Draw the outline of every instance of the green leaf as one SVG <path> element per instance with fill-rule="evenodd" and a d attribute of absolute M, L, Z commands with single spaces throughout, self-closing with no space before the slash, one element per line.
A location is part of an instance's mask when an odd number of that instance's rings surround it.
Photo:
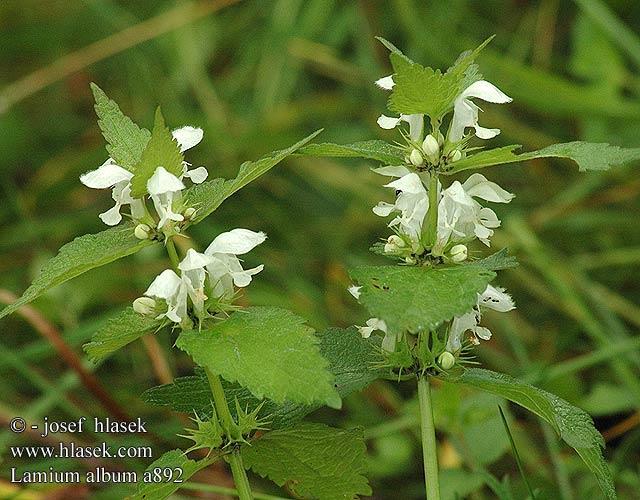
<path fill-rule="evenodd" d="M 515 268 L 518 264 L 517 259 L 509 254 L 508 248 L 504 248 L 489 256 L 471 263 L 469 265 L 478 266 L 493 271 Z"/>
<path fill-rule="evenodd" d="M 154 125 L 150 140 L 148 142 L 139 160 L 135 165 L 133 169 L 134 175 L 131 181 L 131 193 L 134 198 L 139 198 L 143 196 L 147 193 L 147 181 L 151 178 L 155 171 L 159 166 L 163 166 L 168 172 L 178 177 L 182 175 L 183 171 L 183 155 L 177 142 L 173 137 L 171 131 L 167 128 L 162 114 L 160 108 L 157 108 L 154 121 Z"/>
<path fill-rule="evenodd" d="M 634 161 L 640 160 L 640 148 L 622 148 L 604 143 L 591 143 L 577 141 L 568 143 L 555 144 L 539 150 L 515 155 L 514 151 L 521 146 L 513 145 L 480 152 L 452 164 L 452 169 L 445 174 L 451 174 L 470 169 L 478 169 L 496 165 L 511 163 L 539 158 L 551 157 L 571 159 L 577 163 L 580 171 L 589 171 L 606 170 L 614 166 L 619 166 Z"/>
<path fill-rule="evenodd" d="M 119 349 L 139 338 L 148 332 L 160 327 L 163 321 L 144 316 L 135 312 L 132 307 L 128 307 L 118 315 L 107 321 L 106 325 L 95 333 L 91 341 L 83 346 L 89 358 L 96 362 L 104 358 Z"/>
<path fill-rule="evenodd" d="M 105 93 L 94 83 L 90 83 L 95 101 L 94 107 L 99 119 L 98 124 L 107 143 L 106 149 L 115 162 L 120 166 L 133 172 L 133 167 L 138 163 L 151 135 L 149 131 L 136 125 L 131 119 L 124 115 L 116 103 L 108 98 Z"/>
<path fill-rule="evenodd" d="M 566 401 L 550 393 L 517 380 L 507 375 L 482 369 L 472 368 L 465 370 L 459 378 L 443 377 L 447 381 L 466 384 L 505 398 L 531 411 L 549 423 L 566 443 L 575 449 L 587 466 L 595 476 L 602 491 L 606 498 L 615 499 L 616 495 L 610 471 L 602 455 L 604 444 L 602 437 L 596 429 L 590 416 L 582 410 L 573 406 Z"/>
<path fill-rule="evenodd" d="M 39 275 L 31 285 L 17 301 L 0 311 L 0 318 L 12 313 L 21 306 L 34 300 L 48 290 L 94 268 L 107 264 L 120 258 L 134 253 L 154 243 L 149 240 L 138 240 L 133 233 L 133 226 L 128 224 L 108 229 L 96 234 L 85 235 L 77 238 L 61 247 L 57 255 L 44 264 Z"/>
<path fill-rule="evenodd" d="M 384 372 L 372 367 L 373 363 L 379 361 L 379 350 L 371 340 L 363 339 L 355 327 L 344 330 L 333 327 L 319 335 L 321 355 L 330 363 L 329 370 L 335 377 L 335 386 L 339 394 L 343 397 L 366 386 L 381 376 Z M 211 401 L 212 397 L 208 381 L 204 370 L 197 368 L 194 376 L 176 378 L 172 383 L 152 388 L 143 393 L 142 398 L 147 403 L 164 406 L 170 406 L 173 410 L 190 414 L 196 413 L 203 418 L 211 416 Z M 259 415 L 268 419 L 270 429 L 277 429 L 290 426 L 321 406 L 287 402 L 279 404 L 267 399 Z M 250 391 L 238 385 L 222 380 L 228 402 L 237 399 L 242 407 L 254 408 L 261 402 Z M 233 413 L 236 405 L 230 404 L 230 408 Z"/>
<path fill-rule="evenodd" d="M 307 404 L 317 402 L 340 408 L 341 400 L 333 385 L 334 377 L 327 369 L 329 363 L 319 354 L 318 341 L 311 328 L 305 325 L 303 319 L 286 310 L 273 307 L 253 307 L 233 313 L 229 318 L 201 331 L 182 331 L 175 345 L 190 354 L 196 363 L 232 382 L 237 382 L 248 389 L 258 398 L 266 397 L 280 403 L 286 400 Z"/>
<path fill-rule="evenodd" d="M 246 445 L 242 445 L 241 451 L 245 467 L 250 469 L 263 477 L 267 477 L 280 486 L 284 486 L 298 497 L 322 500 L 351 500 L 357 495 L 370 495 L 371 491 L 364 473 L 366 469 L 366 449 L 361 428 L 348 430 L 331 428 L 322 424 L 302 423 L 291 429 L 272 431 Z"/>
<path fill-rule="evenodd" d="M 299 153 L 305 155 L 327 157 L 346 157 L 365 158 L 379 161 L 389 165 L 398 165 L 404 163 L 404 151 L 399 147 L 380 140 L 371 140 L 342 145 L 331 143 L 310 144 L 300 149 Z"/>
<path fill-rule="evenodd" d="M 184 201 L 185 205 L 197 208 L 197 213 L 193 220 L 197 223 L 217 209 L 221 203 L 236 192 L 268 171 L 280 162 L 316 137 L 322 130 L 322 128 L 288 148 L 273 153 L 254 162 L 245 162 L 241 165 L 236 178 L 228 180 L 217 178 L 192 187 L 186 191 Z"/>
<path fill-rule="evenodd" d="M 175 449 L 165 453 L 158 459 L 151 464 L 146 470 L 152 480 L 146 482 L 143 480 L 139 480 L 136 493 L 128 497 L 131 500 L 164 500 L 175 492 L 197 472 L 207 467 L 219 459 L 220 455 L 214 454 L 204 459 L 197 461 L 188 458 L 181 449 Z M 154 468 L 159 475 L 154 475 Z M 164 472 L 168 476 L 163 476 Z"/>
<path fill-rule="evenodd" d="M 457 96 L 469 85 L 480 78 L 477 68 L 474 64 L 474 60 L 482 49 L 493 39 L 489 38 L 475 50 L 462 53 L 453 65 L 444 74 L 438 69 L 423 66 L 414 62 L 405 56 L 394 46 L 388 42 L 383 42 L 391 50 L 390 59 L 394 70 L 393 79 L 395 84 L 391 92 L 389 103 L 389 108 L 393 111 L 404 114 L 428 114 L 432 119 L 439 120 L 452 106 Z"/>
<path fill-rule="evenodd" d="M 477 294 L 483 292 L 488 284 L 495 276 L 494 272 L 475 265 L 468 265 L 445 268 L 437 268 L 406 266 L 362 266 L 351 271 L 350 276 L 361 287 L 360 301 L 368 310 L 371 315 L 385 320 L 392 331 L 406 331 L 433 330 L 443 322 L 465 313 L 477 302 Z"/>

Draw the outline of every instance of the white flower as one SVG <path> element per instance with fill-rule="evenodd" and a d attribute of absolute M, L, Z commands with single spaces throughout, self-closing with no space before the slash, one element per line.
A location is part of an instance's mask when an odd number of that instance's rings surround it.
<path fill-rule="evenodd" d="M 157 316 L 157 320 L 166 317 L 173 322 L 180 323 L 187 318 L 187 302 L 188 290 L 185 282 L 172 270 L 166 270 L 159 274 L 154 280 L 143 295 L 157 299 L 163 299 L 167 305 L 167 311 Z"/>
<path fill-rule="evenodd" d="M 376 318 L 372 318 L 366 321 L 366 326 L 356 326 L 359 332 L 363 338 L 370 338 L 372 331 L 381 331 L 387 334 L 387 326 L 384 320 Z"/>
<path fill-rule="evenodd" d="M 150 195 L 159 218 L 158 229 L 162 229 L 169 220 L 178 222 L 184 220 L 184 215 L 173 212 L 174 199 L 178 200 L 181 190 L 186 187 L 179 178 L 169 172 L 164 167 L 159 166 L 151 177 L 147 182 L 147 190 Z"/>
<path fill-rule="evenodd" d="M 390 117 L 383 114 L 376 120 L 379 126 L 384 129 L 392 129 L 402 122 L 405 122 L 409 124 L 409 136 L 414 141 L 419 141 L 422 136 L 424 125 L 424 114 L 402 114 L 398 117 Z"/>
<path fill-rule="evenodd" d="M 80 177 L 80 181 L 88 187 L 96 189 L 113 188 L 112 195 L 116 205 L 99 216 L 104 223 L 111 226 L 116 225 L 122 221 L 120 210 L 123 205 L 130 205 L 132 218 L 136 220 L 141 219 L 145 214 L 145 208 L 143 199 L 134 199 L 131 195 L 131 187 L 130 182 L 134 174 L 116 164 L 112 158 L 108 158 L 98 169 L 85 173 Z M 203 137 L 203 129 L 188 126 L 173 130 L 172 135 L 179 145 L 181 153 L 200 143 Z M 183 171 L 179 178 L 181 181 L 185 176 L 197 185 L 207 179 L 208 173 L 205 167 L 199 167 L 195 169 L 189 170 L 190 164 L 183 161 Z M 157 227 L 161 228 L 166 220 Z"/>
<path fill-rule="evenodd" d="M 415 245 L 419 245 L 423 222 L 428 209 L 428 197 L 427 192 L 422 182 L 416 173 L 410 173 L 384 186 L 389 187 L 399 192 L 397 196 L 395 204 L 391 204 L 384 202 L 380 202 L 377 206 L 373 208 L 373 212 L 377 215 L 385 217 L 394 212 L 400 212 L 400 215 L 395 217 L 389 224 L 389 227 L 398 227 L 399 232 L 410 239 Z"/>
<path fill-rule="evenodd" d="M 133 176 L 131 172 L 115 164 L 115 163 L 110 157 L 98 169 L 85 173 L 80 177 L 80 181 L 89 188 L 98 189 L 112 188 L 112 197 L 115 202 L 114 207 L 99 215 L 100 219 L 106 224 L 110 226 L 116 225 L 123 219 L 120 210 L 123 205 L 131 205 L 132 217 L 139 218 L 144 215 L 144 205 L 142 200 L 137 200 L 131 197 L 130 185 L 130 181 Z"/>
<path fill-rule="evenodd" d="M 263 270 L 264 266 L 260 265 L 251 269 L 243 269 L 237 255 L 245 254 L 266 240 L 266 235 L 262 232 L 255 232 L 245 229 L 235 229 L 228 232 L 223 233 L 216 237 L 205 251 L 205 255 L 212 257 L 212 262 L 205 267 L 209 274 L 215 296 L 220 297 L 234 294 L 234 285 L 238 287 L 246 287 L 252 280 L 252 276 Z"/>
<path fill-rule="evenodd" d="M 477 303 L 471 311 L 453 319 L 450 329 L 447 344 L 447 350 L 453 352 L 457 351 L 461 348 L 463 335 L 466 331 L 470 331 L 473 335 L 471 339 L 473 343 L 479 343 L 478 339 L 489 340 L 492 335 L 491 331 L 485 327 L 479 326 L 483 309 L 491 309 L 500 312 L 506 312 L 515 308 L 515 304 L 509 294 L 507 294 L 503 288 L 488 285 L 484 292 L 478 295 Z"/>
<path fill-rule="evenodd" d="M 462 184 L 457 180 L 442 192 L 438 207 L 438 223 L 436 252 L 441 253 L 449 242 L 461 242 L 468 241 L 476 237 L 486 245 L 490 245 L 489 239 L 493 234 L 493 228 L 500 227 L 500 221 L 494 211 L 479 204 L 473 197 L 497 203 L 508 203 L 513 199 L 514 195 L 506 191 L 496 184 L 487 180 L 482 174 L 474 173 Z"/>
<path fill-rule="evenodd" d="M 204 290 L 206 275 L 205 267 L 213 262 L 213 258 L 189 248 L 184 259 L 180 262 L 178 267 L 181 272 L 181 278 L 185 285 L 189 296 L 194 306 L 194 310 L 197 317 L 203 318 L 205 311 L 205 301 L 208 300 Z"/>
<path fill-rule="evenodd" d="M 475 134 L 478 138 L 485 139 L 489 139 L 494 137 L 500 133 L 500 129 L 492 129 L 484 128 L 478 125 L 478 113 L 480 109 L 471 99 L 478 98 L 491 103 L 508 103 L 513 100 L 492 84 L 484 80 L 480 80 L 473 83 L 462 92 L 456 99 L 454 103 L 454 112 L 448 135 L 449 142 L 455 143 L 460 141 L 463 137 L 465 128 L 472 127 L 475 129 Z"/>
<path fill-rule="evenodd" d="M 402 177 L 411 173 L 411 171 L 405 166 L 402 165 L 398 166 L 385 166 L 372 169 L 372 171 L 381 175 L 392 177 Z"/>

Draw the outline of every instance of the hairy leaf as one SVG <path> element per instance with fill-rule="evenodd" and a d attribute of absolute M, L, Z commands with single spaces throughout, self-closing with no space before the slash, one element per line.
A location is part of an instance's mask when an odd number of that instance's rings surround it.
<path fill-rule="evenodd" d="M 480 152 L 452 164 L 451 169 L 447 174 L 451 174 L 470 169 L 478 169 L 491 166 L 529 160 L 537 158 L 549 158 L 553 157 L 571 159 L 577 163 L 580 171 L 591 171 L 604 170 L 631 162 L 640 160 L 640 148 L 622 148 L 604 143 L 590 143 L 577 141 L 568 143 L 555 144 L 539 150 L 515 155 L 514 151 L 521 146 L 513 145 Z"/>
<path fill-rule="evenodd" d="M 395 84 L 392 90 L 389 102 L 389 108 L 393 111 L 403 114 L 425 114 L 434 119 L 440 119 L 452 106 L 457 96 L 469 85 L 480 78 L 474 61 L 479 53 L 492 38 L 489 38 L 475 50 L 462 53 L 453 65 L 444 73 L 437 69 L 426 67 L 412 61 L 403 54 L 394 46 L 385 41 L 385 45 L 391 50 L 390 59 L 394 70 L 393 79 Z"/>
<path fill-rule="evenodd" d="M 193 222 L 199 222 L 218 208 L 222 202 L 236 192 L 268 171 L 280 162 L 316 137 L 323 130 L 318 130 L 290 147 L 273 153 L 254 162 L 246 162 L 241 165 L 236 178 L 228 180 L 217 178 L 192 187 L 186 191 L 184 204 L 198 209 Z"/>
<path fill-rule="evenodd" d="M 118 315 L 107 321 L 106 325 L 95 333 L 91 341 L 83 346 L 86 353 L 92 361 L 98 361 L 139 338 L 148 332 L 160 327 L 163 321 L 144 316 L 135 312 L 132 307 L 128 307 Z"/>
<path fill-rule="evenodd" d="M 147 182 L 152 176 L 157 168 L 161 166 L 177 177 L 181 176 L 183 172 L 183 155 L 177 142 L 173 137 L 171 131 L 167 128 L 162 114 L 159 107 L 156 111 L 153 130 L 150 138 L 144 150 L 138 163 L 136 163 L 133 169 L 134 175 L 131 181 L 131 195 L 135 198 L 139 198 L 143 196 L 147 193 Z"/>
<path fill-rule="evenodd" d="M 210 465 L 220 458 L 220 454 L 213 454 L 206 458 L 196 461 L 188 458 L 181 449 L 175 449 L 165 453 L 150 465 L 146 470 L 149 474 L 150 481 L 144 481 L 142 476 L 138 482 L 136 493 L 128 497 L 131 500 L 163 500 L 167 498 L 175 492 L 196 473 Z"/>
<path fill-rule="evenodd" d="M 232 382 L 237 382 L 248 389 L 258 398 L 266 397 L 278 403 L 287 400 L 300 403 L 324 403 L 333 407 L 340 407 L 341 400 L 333 385 L 334 377 L 328 370 L 328 362 L 319 354 L 318 341 L 311 328 L 305 325 L 303 319 L 286 310 L 273 307 L 253 307 L 233 313 L 229 318 L 201 331 L 183 331 L 177 339 L 176 345 L 190 354 L 196 363 Z"/>
<path fill-rule="evenodd" d="M 469 265 L 474 265 L 493 271 L 508 269 L 519 266 L 517 260 L 514 256 L 509 255 L 508 248 L 504 248 L 489 256 L 473 262 Z"/>
<path fill-rule="evenodd" d="M 363 266 L 350 271 L 351 278 L 362 287 L 359 300 L 373 316 L 383 319 L 393 331 L 414 331 L 434 329 L 443 322 L 468 311 L 477 302 L 477 294 L 483 292 L 488 284 L 495 276 L 494 272 L 476 265 L 468 265 L 446 268 L 438 268 L 399 266 Z"/>
<path fill-rule="evenodd" d="M 246 445 L 241 448 L 244 465 L 263 477 L 267 477 L 280 486 L 284 486 L 298 497 L 322 500 L 351 500 L 357 495 L 370 495 L 371 491 L 364 473 L 366 469 L 366 448 L 361 429 L 344 430 L 332 428 L 322 424 L 301 423 L 290 429 L 270 432 Z"/>
<path fill-rule="evenodd" d="M 564 400 L 550 393 L 517 380 L 507 375 L 482 369 L 471 368 L 465 370 L 459 378 L 443 377 L 448 381 L 466 384 L 503 397 L 528 409 L 549 423 L 566 443 L 575 449 L 587 466 L 595 476 L 602 491 L 606 498 L 612 499 L 616 498 L 615 490 L 610 472 L 602 455 L 603 439 L 594 426 L 591 418 L 587 413 Z"/>
<path fill-rule="evenodd" d="M 371 140 L 342 145 L 338 144 L 328 143 L 310 144 L 300 149 L 299 153 L 305 155 L 327 157 L 353 157 L 370 159 L 379 161 L 389 165 L 398 165 L 404 163 L 404 154 L 402 149 L 396 146 L 380 140 Z"/>
<path fill-rule="evenodd" d="M 371 340 L 362 338 L 355 327 L 344 330 L 333 327 L 319 335 L 321 355 L 330 363 L 329 370 L 335 377 L 335 386 L 339 394 L 343 397 L 366 386 L 382 375 L 382 371 L 371 366 L 379 359 L 379 350 Z M 212 396 L 206 375 L 202 369 L 196 369 L 196 375 L 174 379 L 173 383 L 151 388 L 142 395 L 143 400 L 154 405 L 169 406 L 174 410 L 191 414 L 196 413 L 202 418 L 209 418 L 211 414 L 211 402 Z M 309 405 L 287 401 L 281 404 L 266 399 L 259 416 L 268 419 L 268 429 L 277 429 L 290 426 L 319 407 L 319 404 Z M 237 398 L 242 407 L 256 408 L 260 401 L 250 391 L 238 385 L 222 380 L 227 400 L 231 402 Z M 235 404 L 230 404 L 231 410 L 235 412 Z"/>
<path fill-rule="evenodd" d="M 105 93 L 94 83 L 90 84 L 96 102 L 94 107 L 99 119 L 98 124 L 108 144 L 106 148 L 110 155 L 119 166 L 131 171 L 140 159 L 143 151 L 148 142 L 151 135 L 149 131 L 136 125 L 131 119 L 124 115 L 116 103 L 108 98 Z"/>
<path fill-rule="evenodd" d="M 30 302 L 38 297 L 48 290 L 94 268 L 107 264 L 120 258 L 134 253 L 153 243 L 149 240 L 138 240 L 133 233 L 134 227 L 128 224 L 108 229 L 96 234 L 85 235 L 77 238 L 61 247 L 57 255 L 44 264 L 39 275 L 31 285 L 17 301 L 0 311 L 0 318 L 12 313 L 21 306 Z"/>

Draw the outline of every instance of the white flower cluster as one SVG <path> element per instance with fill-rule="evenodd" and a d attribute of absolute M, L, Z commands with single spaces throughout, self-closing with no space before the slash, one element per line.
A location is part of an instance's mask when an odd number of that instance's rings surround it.
<path fill-rule="evenodd" d="M 425 242 L 423 229 L 429 213 L 429 195 L 430 175 L 426 165 L 438 166 L 442 158 L 450 164 L 463 158 L 466 145 L 465 129 L 473 127 L 476 138 L 489 139 L 499 134 L 500 130 L 481 127 L 478 123 L 479 108 L 471 99 L 478 98 L 491 103 L 509 103 L 511 99 L 488 81 L 479 80 L 466 87 L 454 101 L 453 114 L 445 141 L 440 131 L 436 130 L 424 137 L 424 114 L 401 115 L 397 118 L 381 115 L 377 122 L 383 129 L 392 129 L 405 122 L 410 127 L 407 139 L 410 150 L 403 165 L 384 166 L 373 170 L 379 174 L 397 178 L 384 186 L 394 190 L 396 195 L 395 203 L 380 202 L 373 208 L 374 214 L 384 217 L 395 215 L 388 225 L 395 233 L 386 240 L 384 253 L 404 258 L 406 263 L 415 264 L 416 258 L 428 250 L 432 256 L 444 257 L 446 261 L 457 263 L 466 260 L 468 255 L 467 244 L 476 239 L 489 246 L 493 231 L 502 224 L 493 210 L 480 204 L 479 200 L 497 203 L 509 203 L 515 196 L 477 172 L 463 182 L 455 181 L 445 189 L 438 181 L 436 197 L 438 214 L 435 241 Z M 478 295 L 478 302 L 470 312 L 453 319 L 450 326 L 447 347 L 448 353 L 460 351 L 464 334 L 470 331 L 472 343 L 491 338 L 491 333 L 487 328 L 479 326 L 482 310 L 486 308 L 506 312 L 516 307 L 511 298 L 503 289 L 489 285 L 483 293 Z M 380 330 L 386 335 L 383 344 L 387 350 L 394 351 L 395 335 L 389 331 L 383 319 L 371 317 L 359 331 L 364 338 L 369 337 L 373 331 Z M 390 91 L 395 85 L 392 75 L 375 81 L 379 87 Z M 360 287 L 353 286 L 349 290 L 357 300 L 360 296 Z"/>
<path fill-rule="evenodd" d="M 133 198 L 131 194 L 131 181 L 133 177 L 133 173 L 116 164 L 112 158 L 108 158 L 100 167 L 81 176 L 80 181 L 89 188 L 100 189 L 111 188 L 115 206 L 98 216 L 106 225 L 113 226 L 119 224 L 123 218 L 120 212 L 122 206 L 129 205 L 132 219 L 136 221 L 144 220 L 147 213 L 144 198 Z M 205 167 L 200 167 L 190 170 L 191 165 L 183 161 L 183 173 L 178 177 L 167 171 L 163 166 L 159 165 L 152 176 L 147 182 L 147 189 L 151 198 L 159 219 L 157 229 L 161 230 L 169 220 L 179 222 L 184 220 L 185 214 L 175 212 L 181 200 L 181 191 L 186 188 L 183 182 L 184 178 L 188 178 L 194 183 L 198 184 L 206 180 L 208 173 Z M 200 143 L 203 137 L 203 129 L 186 126 L 172 131 L 173 138 L 177 141 L 182 153 Z"/>
<path fill-rule="evenodd" d="M 266 240 L 266 235 L 262 232 L 256 232 L 245 229 L 236 229 L 221 234 L 215 238 L 202 254 L 190 248 L 179 265 L 180 276 L 169 268 L 156 277 L 142 297 L 134 300 L 133 307 L 139 314 L 154 315 L 158 319 L 165 317 L 175 323 L 182 323 L 188 320 L 188 298 L 192 301 L 195 316 L 203 320 L 208 314 L 205 303 L 209 297 L 224 299 L 231 299 L 235 292 L 234 287 L 246 287 L 252 280 L 252 276 L 263 270 L 263 264 L 251 269 L 243 269 L 240 261 L 237 256 L 247 253 Z M 163 301 L 167 309 L 158 313 L 158 300 Z"/>

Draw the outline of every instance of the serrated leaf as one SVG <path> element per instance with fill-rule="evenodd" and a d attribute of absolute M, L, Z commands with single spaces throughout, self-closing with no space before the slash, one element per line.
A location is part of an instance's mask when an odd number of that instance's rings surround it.
<path fill-rule="evenodd" d="M 473 265 L 445 268 L 435 268 L 408 266 L 364 266 L 351 270 L 350 275 L 354 282 L 362 287 L 359 300 L 367 309 L 371 315 L 383 319 L 393 331 L 407 331 L 432 330 L 443 322 L 465 313 L 477 302 L 477 294 L 483 292 L 488 284 L 495 276 L 495 272 Z"/>
<path fill-rule="evenodd" d="M 327 369 L 329 363 L 319 354 L 318 340 L 303 319 L 286 310 L 273 307 L 253 307 L 233 313 L 229 318 L 201 331 L 182 331 L 176 342 L 177 346 L 191 355 L 195 362 L 231 382 L 237 382 L 248 389 L 258 398 L 266 397 L 280 403 L 286 400 L 308 404 L 317 402 L 340 408 L 341 400 L 333 385 L 334 377 Z"/>
<path fill-rule="evenodd" d="M 91 87 L 95 101 L 94 107 L 99 119 L 98 124 L 107 143 L 106 148 L 110 155 L 119 166 L 131 171 L 140 159 L 143 151 L 148 142 L 151 135 L 149 131 L 136 125 L 132 120 L 122 113 L 117 103 L 110 99 L 106 95 L 95 83 L 91 83 Z"/>
<path fill-rule="evenodd" d="M 167 128 L 162 114 L 160 108 L 157 108 L 154 121 L 154 126 L 149 140 L 139 160 L 133 168 L 134 175 L 131 181 L 131 195 L 135 198 L 139 198 L 143 196 L 147 193 L 147 182 L 152 176 L 157 168 L 161 166 L 177 177 L 181 176 L 183 172 L 183 155 L 177 142 L 173 137 L 171 131 Z"/>
<path fill-rule="evenodd" d="M 89 358 L 96 362 L 100 360 L 137 339 L 145 334 L 158 328 L 163 322 L 154 318 L 141 315 L 134 311 L 132 307 L 128 307 L 118 315 L 108 320 L 104 327 L 96 332 L 89 343 L 85 344 L 83 347 Z"/>
<path fill-rule="evenodd" d="M 440 119 L 452 106 L 457 96 L 469 85 L 480 78 L 477 68 L 473 63 L 479 53 L 490 41 L 492 37 L 483 42 L 476 50 L 463 52 L 452 66 L 444 74 L 439 70 L 423 66 L 411 60 L 403 54 L 394 46 L 384 41 L 391 51 L 390 58 L 394 71 L 393 78 L 395 84 L 392 90 L 389 100 L 389 109 L 402 114 L 425 114 L 436 120 Z"/>
<path fill-rule="evenodd" d="M 380 140 L 371 140 L 342 145 L 340 144 L 328 143 L 310 144 L 300 149 L 297 153 L 311 156 L 330 157 L 346 157 L 363 158 L 376 160 L 389 165 L 398 165 L 404 163 L 404 153 L 402 149 L 396 146 Z"/>
<path fill-rule="evenodd" d="M 280 486 L 284 486 L 298 497 L 322 500 L 351 500 L 357 495 L 370 495 L 372 491 L 364 474 L 366 467 L 366 450 L 362 429 L 336 429 L 321 424 L 301 423 L 291 429 L 270 432 L 246 445 L 242 446 L 241 451 L 245 467 L 262 476 L 267 477 Z"/>
<path fill-rule="evenodd" d="M 517 380 L 507 375 L 482 369 L 471 368 L 465 370 L 459 378 L 442 377 L 451 382 L 466 384 L 505 398 L 531 411 L 549 423 L 566 443 L 575 449 L 587 466 L 595 476 L 604 495 L 609 499 L 616 499 L 613 482 L 609 469 L 602 455 L 604 440 L 594 426 L 591 418 L 587 413 L 564 400 L 543 390 Z"/>
<path fill-rule="evenodd" d="M 521 146 L 514 145 L 483 151 L 452 164 L 452 169 L 445 174 L 453 174 L 464 170 L 485 168 L 491 166 L 529 160 L 537 158 L 549 158 L 553 157 L 570 159 L 577 163 L 580 171 L 593 171 L 604 170 L 631 162 L 640 160 L 640 148 L 622 148 L 604 143 L 590 143 L 578 141 L 567 143 L 555 144 L 540 150 L 518 154 L 513 152 Z"/>
<path fill-rule="evenodd" d="M 127 224 L 117 227 L 111 228 L 96 234 L 90 234 L 79 237 L 61 247 L 57 255 L 45 263 L 38 276 L 17 301 L 0 311 L 0 318 L 12 313 L 21 306 L 30 302 L 38 297 L 48 290 L 94 268 L 107 264 L 120 258 L 134 253 L 154 243 L 149 240 L 139 240 L 133 235 L 134 229 L 132 225 Z"/>
<path fill-rule="evenodd" d="M 344 330 L 333 327 L 319 335 L 321 355 L 329 362 L 329 370 L 335 377 L 335 387 L 339 394 L 343 397 L 366 386 L 385 373 L 371 365 L 379 360 L 379 351 L 371 340 L 362 338 L 355 327 Z M 211 417 L 211 402 L 212 396 L 206 375 L 202 369 L 196 369 L 196 375 L 176 378 L 172 383 L 148 389 L 142 396 L 144 401 L 151 404 L 170 407 L 176 411 L 191 414 L 195 411 L 202 419 Z M 268 419 L 268 429 L 277 429 L 290 426 L 321 406 L 319 405 L 308 405 L 286 401 L 282 405 L 266 399 L 259 416 Z M 228 402 L 237 399 L 242 407 L 256 408 L 261 401 L 252 395 L 250 391 L 238 385 L 223 380 L 223 385 Z M 236 405 L 231 404 L 230 408 L 233 414 Z"/>
<path fill-rule="evenodd" d="M 184 202 L 186 206 L 191 206 L 197 208 L 197 213 L 193 220 L 196 224 L 218 208 L 222 202 L 239 190 L 265 173 L 317 136 L 322 130 L 322 128 L 288 148 L 273 153 L 254 162 L 245 162 L 240 166 L 237 176 L 233 179 L 227 179 L 217 178 L 192 187 L 185 192 Z"/>
<path fill-rule="evenodd" d="M 197 472 L 207 467 L 219 459 L 220 455 L 215 454 L 211 455 L 207 458 L 196 461 L 188 458 L 181 449 L 176 449 L 165 453 L 148 467 L 146 471 L 158 470 L 160 475 L 158 482 L 151 481 L 147 482 L 139 480 L 136 493 L 128 497 L 131 500 L 164 500 L 175 492 Z M 169 479 L 162 474 L 166 473 Z"/>

